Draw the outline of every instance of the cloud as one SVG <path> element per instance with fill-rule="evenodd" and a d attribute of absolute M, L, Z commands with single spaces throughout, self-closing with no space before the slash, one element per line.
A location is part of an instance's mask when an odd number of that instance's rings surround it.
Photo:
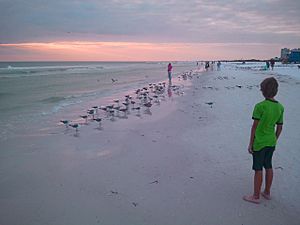
<path fill-rule="evenodd" d="M 216 51 L 217 47 L 213 47 L 214 43 L 218 45 L 218 49 L 227 50 L 228 55 L 233 54 L 240 58 L 239 50 L 244 52 L 260 51 L 264 49 L 271 57 L 276 53 L 272 48 L 289 47 L 300 47 L 300 0 L 188 0 L 190 1 L 174 0 L 87 0 L 83 1 L 79 0 L 0 0 L 0 43 L 9 44 L 23 43 L 22 45 L 6 46 L 2 45 L 0 56 L 5 59 L 4 52 L 12 57 L 18 53 L 25 56 L 25 52 L 34 58 L 34 54 L 44 54 L 53 57 L 58 55 L 50 48 L 56 48 L 60 51 L 68 53 L 71 58 L 73 54 L 83 52 L 82 48 L 92 45 L 99 50 L 103 49 L 106 43 L 125 43 L 125 45 L 118 44 L 114 46 L 105 47 L 106 55 L 110 60 L 116 52 L 113 48 L 121 48 L 125 49 L 129 46 L 134 49 L 142 56 L 141 50 L 147 50 L 150 59 L 156 51 L 150 51 L 144 43 L 150 43 L 150 47 L 164 51 L 165 57 L 170 57 L 170 51 L 162 46 L 169 43 L 169 48 L 174 49 L 174 46 L 191 55 L 185 58 L 201 57 L 181 48 L 184 46 L 188 49 L 192 49 L 191 45 L 200 51 L 205 48 L 206 55 L 211 57 L 209 50 Z M 25 47 L 26 43 L 30 44 L 34 43 L 39 44 L 37 49 Z M 93 57 L 101 60 L 103 57 L 95 53 Z M 142 48 L 136 46 L 128 43 L 140 43 Z M 172 49 L 172 53 L 181 57 L 177 51 Z M 72 53 L 70 49 L 59 49 L 72 46 Z M 125 58 L 127 54 L 118 52 Z M 213 53 L 223 58 L 223 54 Z M 261 58 L 267 56 L 259 52 Z M 230 48 L 236 48 L 235 52 Z M 9 54 L 9 49 L 13 52 Z"/>
<path fill-rule="evenodd" d="M 99 1 L 93 0 L 82 1 L 76 0 L 53 1 L 37 0 L 0 0 L 0 42 L 5 43 L 14 42 L 72 40 L 79 40 L 108 41 L 112 40 L 125 41 L 146 41 L 159 42 L 163 41 L 178 42 L 236 42 L 252 42 L 256 39 L 266 41 L 271 40 L 278 43 L 284 41 L 289 43 L 294 42 L 300 37 L 300 17 L 299 13 L 300 5 L 299 0 L 288 0 L 284 1 L 270 0 L 261 1 L 257 0 L 230 0 L 226 1 L 216 0 L 195 0 L 187 1 L 171 0 L 161 1 L 155 0 L 151 1 L 141 0 L 103 0 Z"/>

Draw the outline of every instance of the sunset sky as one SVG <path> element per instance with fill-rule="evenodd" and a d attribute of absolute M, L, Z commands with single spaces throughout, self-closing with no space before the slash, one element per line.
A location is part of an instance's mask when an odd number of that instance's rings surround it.
<path fill-rule="evenodd" d="M 280 55 L 280 49 L 284 47 L 293 48 L 300 48 L 300 0 L 294 0 L 168 0 L 63 0 L 0 0 L 0 61 L 42 61 L 46 60 L 89 61 L 125 61 L 192 60 L 243 59 L 252 58 L 267 59 Z"/>

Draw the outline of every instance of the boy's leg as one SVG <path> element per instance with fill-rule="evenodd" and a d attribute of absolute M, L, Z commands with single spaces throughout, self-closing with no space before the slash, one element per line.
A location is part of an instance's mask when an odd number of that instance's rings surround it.
<path fill-rule="evenodd" d="M 262 170 L 257 170 L 255 171 L 254 180 L 254 191 L 253 195 L 243 196 L 243 200 L 253 203 L 258 204 L 260 203 L 260 191 L 262 183 Z"/>
<path fill-rule="evenodd" d="M 262 178 L 263 174 L 262 170 L 257 170 L 256 172 L 255 170 L 254 181 L 254 192 L 253 197 L 257 199 L 259 199 L 261 190 L 262 180 L 263 180 Z"/>
<path fill-rule="evenodd" d="M 273 170 L 271 167 L 270 169 L 266 169 L 265 182 L 265 187 L 264 194 L 269 195 L 270 195 L 270 191 L 272 183 L 273 177 Z"/>
<path fill-rule="evenodd" d="M 273 154 L 275 147 L 270 147 L 266 149 L 266 151 L 264 165 L 266 171 L 265 180 L 265 187 L 264 194 L 263 196 L 268 199 L 272 199 L 270 197 L 270 191 L 273 179 L 272 159 Z"/>
<path fill-rule="evenodd" d="M 264 151 L 262 150 L 260 151 L 254 151 L 252 155 L 253 157 L 253 164 L 252 168 L 255 172 L 254 177 L 254 191 L 253 195 L 243 197 L 244 200 L 247 201 L 258 204 L 260 203 L 259 197 L 260 199 L 260 191 L 262 183 L 262 179 L 263 171 L 262 173 L 264 155 Z"/>
<path fill-rule="evenodd" d="M 259 199 L 260 195 L 260 193 L 263 177 L 263 169 L 265 154 L 265 149 L 263 149 L 259 151 L 254 151 L 252 155 L 253 155 L 253 164 L 252 168 L 255 172 L 254 179 L 254 192 L 253 196 L 258 199 Z"/>

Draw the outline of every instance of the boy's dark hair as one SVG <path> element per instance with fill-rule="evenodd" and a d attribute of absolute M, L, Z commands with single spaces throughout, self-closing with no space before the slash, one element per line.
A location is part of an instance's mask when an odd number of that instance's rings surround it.
<path fill-rule="evenodd" d="M 277 95 L 278 89 L 278 83 L 276 79 L 272 77 L 268 78 L 267 78 L 261 82 L 260 86 L 261 88 L 261 90 L 265 98 L 272 98 Z"/>

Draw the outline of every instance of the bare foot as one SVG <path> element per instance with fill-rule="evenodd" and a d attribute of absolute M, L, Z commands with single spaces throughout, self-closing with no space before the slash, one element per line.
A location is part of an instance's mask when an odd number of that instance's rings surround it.
<path fill-rule="evenodd" d="M 260 200 L 256 198 L 252 195 L 248 196 L 243 196 L 243 200 L 253 203 L 258 204 L 260 203 Z"/>
<path fill-rule="evenodd" d="M 270 194 L 265 194 L 267 193 L 263 192 L 260 194 L 267 200 L 271 200 L 271 198 Z"/>

